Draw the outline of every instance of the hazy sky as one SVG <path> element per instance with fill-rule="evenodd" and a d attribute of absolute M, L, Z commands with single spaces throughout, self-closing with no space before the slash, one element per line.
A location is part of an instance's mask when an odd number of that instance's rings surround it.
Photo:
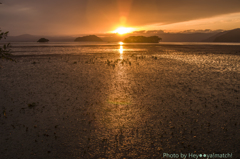
<path fill-rule="evenodd" d="M 0 6 L 0 28 L 5 31 L 9 30 L 11 35 L 18 35 L 26 33 L 36 35 L 70 35 L 81 34 L 102 33 L 111 31 L 121 26 L 129 27 L 133 27 L 140 30 L 146 30 L 157 29 L 175 31 L 179 31 L 193 29 L 233 29 L 240 26 L 240 0 L 0 0 L 2 3 Z"/>

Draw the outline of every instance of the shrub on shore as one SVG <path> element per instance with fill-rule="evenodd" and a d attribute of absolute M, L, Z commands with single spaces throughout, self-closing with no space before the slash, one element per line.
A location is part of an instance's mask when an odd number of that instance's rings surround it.
<path fill-rule="evenodd" d="M 14 60 L 8 56 L 12 55 L 10 53 L 10 48 L 9 50 L 10 44 L 9 42 L 8 44 L 4 44 L 1 48 L 0 46 L 0 57 L 1 59 Z M 3 37 L 5 40 L 8 34 L 8 32 L 3 32 L 1 29 L 0 32 L 0 41 Z"/>

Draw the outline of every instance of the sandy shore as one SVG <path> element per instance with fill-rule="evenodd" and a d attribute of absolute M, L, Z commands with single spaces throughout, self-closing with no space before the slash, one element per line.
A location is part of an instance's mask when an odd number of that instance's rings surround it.
<path fill-rule="evenodd" d="M 0 107 L 1 111 L 0 118 L 0 155 L 0 159 L 21 158 L 107 158 L 111 159 L 130 158 L 163 158 L 164 153 L 173 154 L 188 153 L 201 154 L 213 154 L 232 153 L 232 158 L 240 158 L 240 80 L 239 55 L 221 55 L 211 54 L 197 55 L 176 53 L 172 54 L 144 55 L 128 55 L 104 54 L 33 56 L 21 56 L 15 57 L 17 63 L 6 61 L 1 61 L 0 78 Z"/>

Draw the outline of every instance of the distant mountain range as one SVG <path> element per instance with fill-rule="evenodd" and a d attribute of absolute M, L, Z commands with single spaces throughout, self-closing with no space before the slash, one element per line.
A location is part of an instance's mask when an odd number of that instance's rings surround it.
<path fill-rule="evenodd" d="M 203 40 L 203 42 L 240 42 L 240 28 L 238 28 L 233 30 L 221 32 L 207 39 Z"/>
<path fill-rule="evenodd" d="M 235 29 L 227 31 L 217 31 L 198 33 L 195 32 L 191 33 L 184 33 L 186 32 L 180 33 L 167 33 L 163 32 L 155 33 L 141 33 L 137 32 L 129 34 L 127 34 L 123 36 L 119 36 L 116 34 L 100 34 L 102 35 L 95 34 L 104 41 L 109 42 L 123 41 L 126 38 L 130 36 L 157 36 L 161 38 L 163 43 L 164 42 L 240 42 L 240 28 Z M 49 39 L 50 42 L 73 42 L 76 38 L 78 36 L 39 36 L 27 34 L 22 34 L 24 35 L 15 36 L 11 36 L 7 37 L 7 39 L 0 41 L 3 42 L 36 42 L 41 38 L 45 38 Z"/>
<path fill-rule="evenodd" d="M 73 40 L 77 37 L 65 36 L 42 36 L 34 35 L 26 34 L 22 34 L 24 35 L 14 36 L 9 36 L 5 39 L 4 40 L 2 39 L 3 43 L 4 41 L 9 42 L 36 42 L 41 38 L 45 38 L 49 39 L 50 42 L 70 42 L 75 41 Z"/>

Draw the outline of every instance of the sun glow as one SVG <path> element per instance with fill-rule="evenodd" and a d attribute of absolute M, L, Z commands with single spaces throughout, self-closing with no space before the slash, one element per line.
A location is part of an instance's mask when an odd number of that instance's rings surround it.
<path fill-rule="evenodd" d="M 129 33 L 135 30 L 132 28 L 122 27 L 121 27 L 117 28 L 117 29 L 113 31 L 113 33 L 117 33 L 121 35 L 124 34 Z"/>

